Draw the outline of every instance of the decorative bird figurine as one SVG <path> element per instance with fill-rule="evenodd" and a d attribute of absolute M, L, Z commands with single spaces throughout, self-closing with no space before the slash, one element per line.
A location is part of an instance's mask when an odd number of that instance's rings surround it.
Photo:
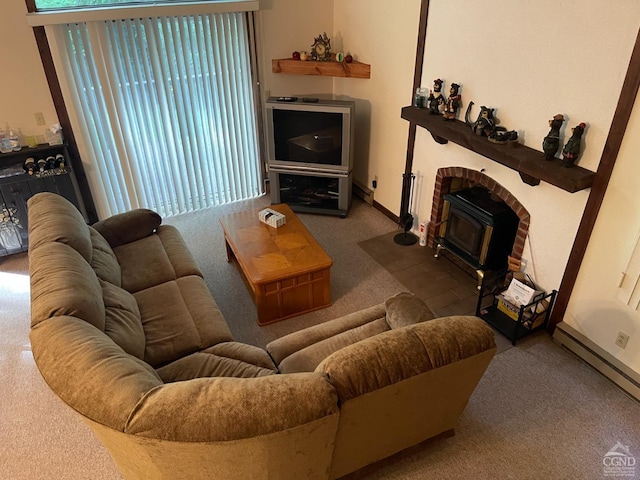
<path fill-rule="evenodd" d="M 555 156 L 560 146 L 560 129 L 564 121 L 564 116 L 561 114 L 557 114 L 549 122 L 551 129 L 543 141 L 542 146 L 545 160 L 552 160 L 556 158 Z"/>
<path fill-rule="evenodd" d="M 564 147 L 562 153 L 563 157 L 561 163 L 562 167 L 573 167 L 577 162 L 581 149 L 581 138 L 586 127 L 586 123 L 581 123 L 573 128 L 572 135 Z"/>

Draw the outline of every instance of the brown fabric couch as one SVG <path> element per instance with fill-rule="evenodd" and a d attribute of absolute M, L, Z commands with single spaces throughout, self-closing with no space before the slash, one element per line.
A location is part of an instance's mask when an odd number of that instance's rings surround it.
<path fill-rule="evenodd" d="M 150 210 L 134 210 L 88 226 L 73 205 L 58 195 L 40 192 L 28 201 L 31 281 L 31 342 L 35 361 L 45 381 L 60 398 L 83 417 L 110 452 L 127 479 L 334 479 L 453 428 L 495 352 L 494 335 L 481 319 L 470 317 L 434 318 L 424 304 L 409 293 L 399 294 L 382 304 L 278 339 L 263 349 L 235 341 L 180 234 Z"/>

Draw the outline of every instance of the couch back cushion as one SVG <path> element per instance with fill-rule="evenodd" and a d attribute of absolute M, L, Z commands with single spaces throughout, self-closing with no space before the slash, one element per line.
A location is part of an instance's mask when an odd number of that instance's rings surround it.
<path fill-rule="evenodd" d="M 43 192 L 35 195 L 29 199 L 28 204 L 29 218 L 38 220 L 29 222 L 29 249 L 33 250 L 44 244 L 51 242 L 57 242 L 69 245 L 83 257 L 86 262 L 91 262 L 93 248 L 91 241 L 89 228 L 84 219 L 76 207 L 62 196 L 48 192 Z"/>
<path fill-rule="evenodd" d="M 117 286 L 103 280 L 100 281 L 105 308 L 105 333 L 119 346 L 126 352 L 140 359 L 144 359 L 145 345 L 145 337 L 138 306 L 135 299 L 132 294 Z"/>
<path fill-rule="evenodd" d="M 33 326 L 52 317 L 65 315 L 79 318 L 91 324 L 103 332 L 105 327 L 105 307 L 103 302 L 102 289 L 98 280 L 90 265 L 77 250 L 64 243 L 52 242 L 30 250 L 29 255 L 31 290 L 31 322 Z"/>
<path fill-rule="evenodd" d="M 409 292 L 401 292 L 385 300 L 386 320 L 391 329 L 395 329 L 433 319 L 435 318 L 434 314 L 420 298 Z"/>
<path fill-rule="evenodd" d="M 119 287 L 121 286 L 122 276 L 121 267 L 113 250 L 107 241 L 98 231 L 89 226 L 90 237 L 92 245 L 92 254 L 91 265 L 97 277 Z"/>
<path fill-rule="evenodd" d="M 123 245 L 148 236 L 154 233 L 161 224 L 162 220 L 161 216 L 157 213 L 151 210 L 145 209 L 138 209 L 114 215 L 108 218 L 95 223 L 93 226 L 108 242 L 113 247 Z"/>

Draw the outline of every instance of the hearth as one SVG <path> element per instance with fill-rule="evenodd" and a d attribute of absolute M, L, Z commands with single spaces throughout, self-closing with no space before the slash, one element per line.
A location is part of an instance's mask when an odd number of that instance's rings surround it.
<path fill-rule="evenodd" d="M 478 278 L 478 288 L 480 288 L 486 271 L 498 272 L 506 269 L 508 257 L 512 251 L 520 220 L 518 216 L 502 199 L 480 185 L 445 194 L 440 226 L 435 238 L 437 258 L 443 250 L 449 251 L 476 270 Z"/>

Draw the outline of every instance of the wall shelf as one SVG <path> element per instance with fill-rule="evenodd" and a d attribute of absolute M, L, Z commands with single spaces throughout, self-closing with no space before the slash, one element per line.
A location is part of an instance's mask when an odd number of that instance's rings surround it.
<path fill-rule="evenodd" d="M 489 142 L 487 138 L 476 135 L 464 122 L 458 120 L 452 121 L 445 121 L 441 116 L 429 114 L 428 110 L 408 106 L 402 108 L 402 118 L 422 127 L 429 131 L 437 143 L 444 144 L 450 141 L 503 165 L 518 172 L 525 183 L 534 186 L 544 181 L 571 193 L 586 189 L 591 187 L 595 176 L 594 172 L 578 166 L 568 168 L 561 166 L 559 159 L 548 161 L 543 159 L 543 153 L 519 143 L 515 144 L 497 144 Z"/>
<path fill-rule="evenodd" d="M 370 79 L 370 65 L 355 61 L 351 63 L 342 62 L 338 62 L 334 60 L 328 61 L 295 60 L 291 58 L 286 58 L 282 59 L 272 59 L 272 73 L 278 73 L 300 75 L 310 75 L 357 78 L 366 79 Z"/>

